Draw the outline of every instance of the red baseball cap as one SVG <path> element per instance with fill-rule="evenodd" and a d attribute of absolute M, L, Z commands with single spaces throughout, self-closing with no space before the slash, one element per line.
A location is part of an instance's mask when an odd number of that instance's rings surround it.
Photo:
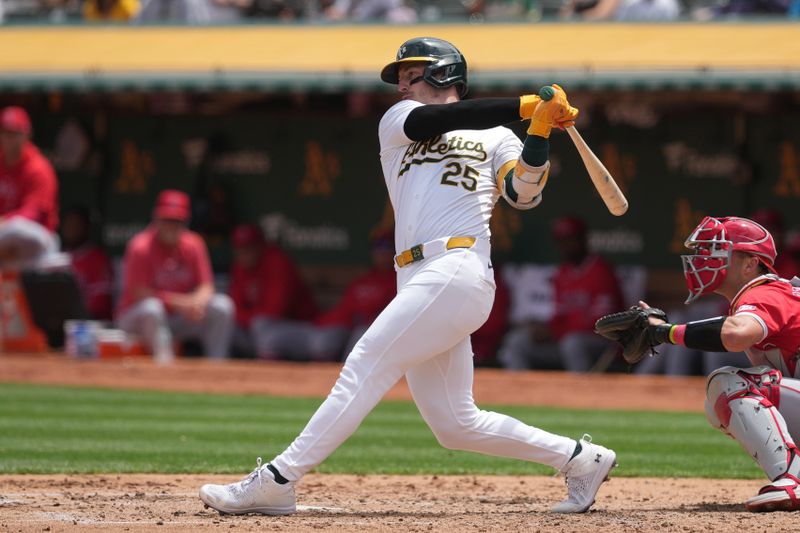
<path fill-rule="evenodd" d="M 573 216 L 564 216 L 553 221 L 552 229 L 553 235 L 557 238 L 582 237 L 586 235 L 587 228 L 585 222 L 580 218 Z"/>
<path fill-rule="evenodd" d="M 0 129 L 13 132 L 22 133 L 29 136 L 31 132 L 31 122 L 27 113 L 23 108 L 16 106 L 10 106 L 3 109 L 0 113 Z"/>
<path fill-rule="evenodd" d="M 190 216 L 190 200 L 187 194 L 181 191 L 175 190 L 164 190 L 158 195 L 153 213 L 154 219 L 160 219 L 175 220 L 185 222 L 189 220 Z"/>
<path fill-rule="evenodd" d="M 233 229 L 232 236 L 232 243 L 234 247 L 243 247 L 260 245 L 265 242 L 264 236 L 262 231 L 256 224 L 240 224 Z"/>

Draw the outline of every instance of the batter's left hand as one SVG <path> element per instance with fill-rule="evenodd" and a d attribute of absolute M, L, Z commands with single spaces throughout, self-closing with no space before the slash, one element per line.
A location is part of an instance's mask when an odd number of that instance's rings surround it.
<path fill-rule="evenodd" d="M 553 84 L 552 86 L 560 91 L 564 96 L 565 110 L 562 116 L 556 118 L 553 125 L 558 128 L 563 130 L 566 127 L 575 126 L 575 120 L 579 113 L 578 109 L 570 105 L 567 99 L 566 92 L 558 84 Z"/>
<path fill-rule="evenodd" d="M 531 123 L 528 129 L 528 134 L 548 138 L 552 127 L 556 127 L 560 129 L 573 125 L 576 118 L 580 110 L 571 106 L 568 102 L 566 92 L 558 84 L 552 84 L 552 98 L 538 102 L 534 111 L 531 117 Z"/>

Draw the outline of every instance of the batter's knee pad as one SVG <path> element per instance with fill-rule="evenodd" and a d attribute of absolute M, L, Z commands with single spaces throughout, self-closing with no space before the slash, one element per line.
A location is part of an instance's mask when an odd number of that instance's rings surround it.
<path fill-rule="evenodd" d="M 796 449 L 783 417 L 778 410 L 780 403 L 780 382 L 782 378 L 781 372 L 768 366 L 741 369 L 727 366 L 716 370 L 708 377 L 705 407 L 707 417 L 711 425 L 721 430 L 736 440 L 761 466 L 769 478 L 773 480 L 789 471 L 791 465 L 793 470 L 800 467 L 800 461 L 794 461 Z"/>

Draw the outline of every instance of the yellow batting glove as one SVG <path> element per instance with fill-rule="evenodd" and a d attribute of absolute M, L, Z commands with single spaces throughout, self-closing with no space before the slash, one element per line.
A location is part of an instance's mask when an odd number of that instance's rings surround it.
<path fill-rule="evenodd" d="M 521 120 L 530 119 L 536 107 L 541 100 L 541 96 L 531 94 L 529 95 L 524 95 L 520 97 L 520 104 L 519 113 Z"/>
<path fill-rule="evenodd" d="M 551 86 L 545 86 L 540 91 L 540 95 L 542 99 L 535 108 L 531 117 L 531 123 L 527 131 L 528 135 L 535 135 L 548 138 L 553 126 L 561 128 L 572 125 L 578 114 L 578 110 L 570 106 L 564 91 L 560 86 L 554 84 Z"/>
<path fill-rule="evenodd" d="M 566 127 L 570 127 L 575 125 L 575 120 L 579 114 L 579 110 L 577 108 L 570 106 L 568 110 L 563 117 L 555 121 L 554 125 L 560 129 L 564 129 Z"/>
<path fill-rule="evenodd" d="M 580 111 L 576 108 L 571 106 L 566 99 L 566 93 L 562 87 L 557 84 L 552 84 L 552 86 L 560 91 L 564 94 L 566 104 L 568 108 L 563 116 L 559 119 L 558 119 L 554 125 L 555 126 L 563 130 L 566 127 L 575 126 L 575 121 Z"/>

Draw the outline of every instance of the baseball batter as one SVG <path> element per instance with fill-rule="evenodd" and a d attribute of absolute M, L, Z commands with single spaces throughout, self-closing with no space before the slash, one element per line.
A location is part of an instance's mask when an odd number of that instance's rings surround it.
<path fill-rule="evenodd" d="M 706 414 L 711 425 L 736 440 L 763 470 L 771 482 L 746 502 L 746 509 L 753 511 L 800 510 L 800 458 L 796 444 L 800 434 L 800 325 L 800 277 L 789 280 L 778 277 L 774 268 L 777 252 L 772 235 L 763 227 L 749 219 L 737 217 L 705 217 L 685 242 L 694 253 L 682 256 L 686 282 L 689 289 L 688 303 L 703 295 L 714 293 L 724 296 L 730 303 L 728 315 L 677 324 L 666 323 L 663 318 L 636 319 L 625 328 L 614 326 L 638 314 L 642 317 L 654 310 L 642 301 L 639 308 L 601 318 L 595 326 L 598 332 L 621 342 L 629 360 L 641 357 L 654 346 L 665 343 L 711 352 L 745 351 L 752 367 L 744 368 L 725 366 L 713 371 L 707 378 Z"/>
<path fill-rule="evenodd" d="M 501 195 L 516 209 L 529 209 L 540 204 L 549 169 L 549 135 L 552 127 L 571 125 L 578 113 L 558 86 L 546 89 L 547 102 L 530 95 L 517 98 L 491 98 L 460 101 L 467 91 L 467 65 L 464 56 L 450 42 L 428 37 L 409 40 L 400 47 L 396 59 L 381 71 L 382 80 L 397 85 L 402 99 L 385 113 L 379 124 L 380 156 L 385 180 L 394 209 L 398 293 L 352 350 L 333 389 L 295 441 L 267 465 L 261 464 L 242 481 L 226 485 L 204 485 L 199 492 L 203 503 L 225 513 L 289 514 L 295 511 L 294 484 L 345 441 L 390 388 L 405 374 L 416 405 L 442 446 L 450 448 L 543 463 L 565 473 L 569 497 L 552 508 L 556 512 L 571 513 L 587 511 L 615 462 L 615 453 L 584 438 L 580 442 L 532 427 L 505 415 L 477 409 L 472 396 L 473 361 L 469 335 L 484 323 L 492 307 L 495 286 L 490 258 L 489 221 L 493 206 Z M 531 119 L 524 145 L 509 129 L 499 126 L 519 119 Z"/>

